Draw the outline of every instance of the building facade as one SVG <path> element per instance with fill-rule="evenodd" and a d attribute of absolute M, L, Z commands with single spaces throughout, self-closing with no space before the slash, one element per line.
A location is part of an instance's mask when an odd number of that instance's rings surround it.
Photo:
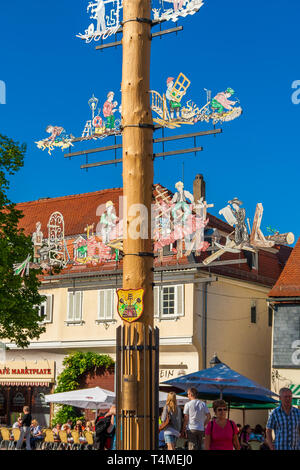
<path fill-rule="evenodd" d="M 120 242 L 116 243 L 113 257 L 108 258 L 99 238 L 102 229 L 102 238 L 108 235 L 98 224 L 103 221 L 102 214 L 112 203 L 120 220 L 122 189 L 112 189 L 87 194 L 35 201 L 17 205 L 24 214 L 21 224 L 27 234 L 39 233 L 34 239 L 50 239 L 53 226 L 57 228 L 52 218 L 53 214 L 63 215 L 63 236 L 55 249 L 65 261 L 63 268 L 58 274 L 45 269 L 41 282 L 41 293 L 47 297 L 40 309 L 41 321 L 47 329 L 39 339 L 31 342 L 27 349 L 21 350 L 13 343 L 6 344 L 10 349 L 6 352 L 5 367 L 14 370 L 14 374 L 0 374 L 0 419 L 10 424 L 23 403 L 31 402 L 33 411 L 41 422 L 49 422 L 49 409 L 43 401 L 43 395 L 53 390 L 58 376 L 63 368 L 62 362 L 66 355 L 74 351 L 94 351 L 109 355 L 115 360 L 116 328 L 123 323 L 117 312 L 117 301 L 116 290 L 122 286 L 122 259 Z M 225 239 L 232 231 L 232 227 L 208 213 L 209 220 L 204 236 L 210 248 L 205 251 L 178 254 L 178 245 L 171 243 L 163 247 L 155 259 L 154 282 L 154 322 L 160 331 L 160 382 L 209 367 L 209 362 L 214 353 L 229 366 L 266 387 L 270 387 L 272 324 L 267 301 L 268 293 L 278 278 L 291 250 L 281 245 L 272 248 L 258 249 L 256 253 L 227 253 L 207 267 L 203 262 L 214 250 L 212 235 L 218 234 L 218 240 Z M 35 255 L 41 264 L 45 260 L 49 247 L 35 244 L 36 251 Z M 253 424 L 260 422 L 264 425 L 265 413 L 252 413 Z M 154 188 L 154 194 L 171 193 L 165 188 L 157 184 Z M 235 412 L 234 418 L 241 422 L 241 414 Z M 18 360 L 18 367 L 13 366 Z"/>
<path fill-rule="evenodd" d="M 269 294 L 270 303 L 270 307 L 274 312 L 273 338 L 272 341 L 272 387 L 274 391 L 278 392 L 281 387 L 289 387 L 293 393 L 293 401 L 294 405 L 300 406 L 300 240 L 299 238 L 288 261 L 277 282 Z"/>

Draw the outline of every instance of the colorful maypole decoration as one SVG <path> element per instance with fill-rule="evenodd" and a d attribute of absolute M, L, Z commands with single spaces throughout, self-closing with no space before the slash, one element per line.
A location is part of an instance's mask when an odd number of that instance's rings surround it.
<path fill-rule="evenodd" d="M 211 91 L 206 89 L 207 99 L 206 104 L 200 107 L 190 100 L 183 104 L 182 100 L 185 95 L 191 83 L 189 79 L 181 72 L 176 79 L 173 77 L 168 77 L 166 81 L 167 88 L 165 93 L 162 97 L 156 90 L 150 90 L 151 98 L 151 105 L 152 111 L 160 117 L 154 117 L 153 121 L 163 127 L 174 128 L 184 125 L 192 125 L 200 121 L 209 122 L 210 120 L 214 124 L 226 122 L 236 119 L 242 114 L 242 108 L 239 106 L 234 106 L 239 102 L 237 98 L 235 101 L 228 99 L 236 92 L 231 88 L 227 88 L 226 91 L 219 93 L 211 100 Z"/>
<path fill-rule="evenodd" d="M 153 236 L 154 240 L 154 251 L 158 253 L 161 260 L 163 256 L 163 248 L 169 246 L 173 253 L 176 253 L 178 259 L 182 257 L 184 254 L 189 255 L 193 250 L 198 255 L 202 252 L 206 251 L 210 244 L 205 239 L 205 230 L 208 224 L 209 220 L 207 216 L 207 207 L 213 207 L 213 204 L 209 204 L 201 198 L 199 201 L 195 201 L 193 195 L 184 189 L 184 184 L 180 181 L 175 184 L 177 192 L 172 196 L 158 186 L 156 188 L 155 209 L 154 213 L 155 217 L 154 232 Z"/>
<path fill-rule="evenodd" d="M 87 12 L 93 22 L 88 26 L 83 35 L 81 32 L 76 36 L 84 40 L 88 43 L 94 40 L 95 41 L 104 40 L 110 36 L 117 33 L 122 24 L 123 14 L 123 5 L 122 0 L 97 0 L 88 2 Z M 157 23 L 168 21 L 176 22 L 179 18 L 183 18 L 189 15 L 193 15 L 204 5 L 203 0 L 152 0 L 152 5 L 153 21 Z"/>
<path fill-rule="evenodd" d="M 90 15 L 90 19 L 96 20 L 89 25 L 84 34 L 79 34 L 76 36 L 84 40 L 88 43 L 93 40 L 97 41 L 101 39 L 105 39 L 110 36 L 116 33 L 120 27 L 122 19 L 122 8 L 123 10 L 122 0 L 97 0 L 93 2 L 90 1 L 87 7 L 87 11 Z"/>
<path fill-rule="evenodd" d="M 156 21 L 169 21 L 177 22 L 180 17 L 185 17 L 189 15 L 194 15 L 204 4 L 203 0 L 159 0 L 159 4 L 160 8 L 156 8 L 152 9 L 155 22 Z"/>
<path fill-rule="evenodd" d="M 257 204 L 253 222 L 252 229 L 248 217 L 246 226 L 246 214 L 245 209 L 241 207 L 244 204 L 236 197 L 228 202 L 228 205 L 219 211 L 219 214 L 223 216 L 228 224 L 234 227 L 234 231 L 227 235 L 224 245 L 215 240 L 214 245 L 218 250 L 203 261 L 206 266 L 213 261 L 219 258 L 226 252 L 233 253 L 239 253 L 244 250 L 257 253 L 259 248 L 263 248 L 267 249 L 272 247 L 277 244 L 292 244 L 294 241 L 294 236 L 291 232 L 283 234 L 277 232 L 272 235 L 265 237 L 260 227 L 263 213 L 263 207 L 261 203 Z"/>
<path fill-rule="evenodd" d="M 49 156 L 55 147 L 59 147 L 62 151 L 71 146 L 73 146 L 72 141 L 74 138 L 73 134 L 68 135 L 63 127 L 54 126 L 49 124 L 46 129 L 47 133 L 51 134 L 50 137 L 44 139 L 36 142 L 38 148 L 43 150 L 48 149 Z"/>
<path fill-rule="evenodd" d="M 91 139 L 104 138 L 110 135 L 117 135 L 121 134 L 120 126 L 121 122 L 121 118 L 116 118 L 115 114 L 118 112 L 121 113 L 121 105 L 117 109 L 118 103 L 114 98 L 115 94 L 113 91 L 109 91 L 107 95 L 106 100 L 103 104 L 103 119 L 101 116 L 101 109 L 99 108 L 97 112 L 97 107 L 99 102 L 98 98 L 93 95 L 88 102 L 90 108 L 92 112 L 91 120 L 86 121 L 84 129 L 82 133 L 82 139 L 85 140 Z"/>

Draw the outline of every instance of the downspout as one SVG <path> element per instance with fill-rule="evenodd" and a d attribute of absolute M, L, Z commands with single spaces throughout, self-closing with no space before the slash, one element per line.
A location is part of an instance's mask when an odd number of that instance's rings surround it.
<path fill-rule="evenodd" d="M 202 313 L 202 369 L 206 369 L 207 367 L 207 287 L 208 283 L 206 281 L 203 286 Z"/>

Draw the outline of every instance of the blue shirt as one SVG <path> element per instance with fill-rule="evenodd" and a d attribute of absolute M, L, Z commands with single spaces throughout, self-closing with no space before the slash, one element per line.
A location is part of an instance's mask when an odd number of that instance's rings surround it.
<path fill-rule="evenodd" d="M 276 450 L 300 450 L 300 410 L 292 406 L 289 415 L 287 415 L 280 404 L 280 406 L 272 411 L 269 417 L 266 427 L 274 430 L 275 434 L 275 444 L 274 446 Z"/>

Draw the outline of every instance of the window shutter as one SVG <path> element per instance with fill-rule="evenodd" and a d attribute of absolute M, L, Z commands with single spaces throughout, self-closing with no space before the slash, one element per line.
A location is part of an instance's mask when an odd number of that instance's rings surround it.
<path fill-rule="evenodd" d="M 160 288 L 161 287 L 158 286 L 154 287 L 154 318 L 158 318 L 159 316 L 160 301 L 159 300 L 160 292 Z"/>
<path fill-rule="evenodd" d="M 177 285 L 176 288 L 176 292 L 177 292 L 176 296 L 177 300 L 176 313 L 177 315 L 184 316 L 184 285 Z"/>
<path fill-rule="evenodd" d="M 113 310 L 114 290 L 112 289 L 107 289 L 106 292 L 106 319 L 112 319 L 113 314 Z"/>
<path fill-rule="evenodd" d="M 75 292 L 75 296 L 74 301 L 75 301 L 74 312 L 74 320 L 78 321 L 82 319 L 82 292 Z"/>
<path fill-rule="evenodd" d="M 73 320 L 73 312 L 74 298 L 74 294 L 73 292 L 69 292 L 68 295 L 68 307 L 67 316 L 67 320 Z"/>
<path fill-rule="evenodd" d="M 51 322 L 52 322 L 52 318 L 53 304 L 53 295 L 47 295 L 47 299 L 45 303 L 46 305 L 46 316 L 44 320 L 44 321 Z"/>
<path fill-rule="evenodd" d="M 98 318 L 99 320 L 104 319 L 105 319 L 105 290 L 100 290 L 99 293 L 99 303 Z"/>

